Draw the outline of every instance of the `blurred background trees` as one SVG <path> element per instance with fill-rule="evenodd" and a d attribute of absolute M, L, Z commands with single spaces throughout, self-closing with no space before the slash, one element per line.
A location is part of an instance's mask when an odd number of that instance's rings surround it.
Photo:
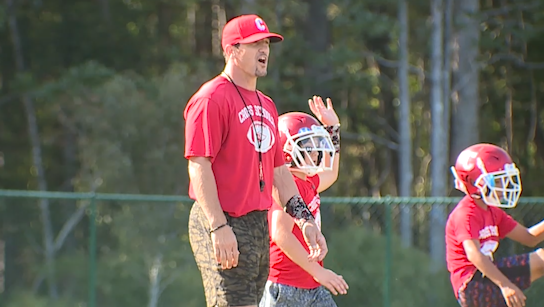
<path fill-rule="evenodd" d="M 224 64 L 221 53 L 220 32 L 226 21 L 241 13 L 257 13 L 265 19 L 271 30 L 284 34 L 285 42 L 272 45 L 269 75 L 259 81 L 259 88 L 276 102 L 279 112 L 307 111 L 307 99 L 313 94 L 331 98 L 341 118 L 343 143 L 340 179 L 324 196 L 455 196 L 448 167 L 463 148 L 477 142 L 493 142 L 507 149 L 521 169 L 525 196 L 539 196 L 542 189 L 540 175 L 544 170 L 544 114 L 539 102 L 544 94 L 544 56 L 538 47 L 544 45 L 544 5 L 540 1 L 402 0 L 264 0 L 107 0 L 83 1 L 5 0 L 0 5 L 0 189 L 166 194 L 186 195 L 188 181 L 183 150 L 183 110 L 186 102 L 202 83 L 220 72 Z M 105 204 L 100 204 L 100 269 L 102 306 L 173 306 L 179 299 L 180 287 L 198 301 L 178 305 L 202 304 L 200 281 L 186 243 L 186 218 L 190 204 Z M 12 293 L 13 306 L 47 306 L 42 296 L 56 301 L 55 306 L 61 306 L 61 301 L 85 296 L 86 254 L 87 225 L 83 217 L 88 203 L 80 201 L 0 201 L 0 241 L 3 252 L 2 294 Z M 398 213 L 400 245 L 413 248 L 417 257 L 431 257 L 438 270 L 443 270 L 443 224 L 449 208 L 438 205 L 424 209 L 406 206 Z M 430 229 L 420 234 L 421 224 L 416 216 L 430 217 Z M 375 206 L 368 213 L 378 221 L 384 210 Z M 35 301 L 27 302 L 28 298 L 28 292 L 36 295 Z"/>

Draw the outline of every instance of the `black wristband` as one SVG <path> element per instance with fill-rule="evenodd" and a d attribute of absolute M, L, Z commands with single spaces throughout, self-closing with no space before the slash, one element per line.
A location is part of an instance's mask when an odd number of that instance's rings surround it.
<path fill-rule="evenodd" d="M 331 139 L 336 152 L 337 154 L 340 150 L 340 124 L 336 124 L 338 125 L 326 126 L 325 127 L 326 131 L 330 134 Z"/>
<path fill-rule="evenodd" d="M 228 225 L 228 223 L 223 223 L 225 224 L 222 224 L 210 230 L 210 234 Z"/>
<path fill-rule="evenodd" d="M 314 218 L 314 217 L 306 204 L 300 195 L 295 195 L 288 201 L 285 207 L 285 211 L 292 217 L 296 219 L 311 220 L 315 219 Z"/>

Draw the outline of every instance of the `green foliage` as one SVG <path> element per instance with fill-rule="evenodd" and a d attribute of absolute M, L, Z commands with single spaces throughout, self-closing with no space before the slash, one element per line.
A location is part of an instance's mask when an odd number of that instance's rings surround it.
<path fill-rule="evenodd" d="M 140 257 L 140 251 L 132 251 L 132 255 L 128 254 L 120 255 L 116 253 L 110 253 L 99 258 L 98 267 L 98 286 L 97 291 L 98 297 L 97 306 L 106 307 L 128 306 L 143 307 L 148 306 L 148 287 L 146 277 L 147 272 L 144 263 L 135 262 L 131 256 Z M 6 307 L 71 307 L 85 305 L 88 292 L 87 282 L 88 274 L 87 268 L 88 258 L 86 254 L 76 253 L 58 258 L 58 268 L 57 275 L 62 284 L 66 294 L 57 300 L 50 299 L 46 296 L 28 291 L 17 291 L 11 293 L 8 300 L 4 303 L 0 295 L 0 303 Z M 176 257 L 177 265 L 171 261 L 165 267 L 166 274 L 171 272 L 175 273 L 175 277 L 162 294 L 158 306 L 177 306 L 183 301 L 183 306 L 192 307 L 199 307 L 205 304 L 204 294 L 200 275 L 191 255 L 184 246 L 189 244 L 184 242 L 180 251 L 182 257 Z"/>
<path fill-rule="evenodd" d="M 186 183 L 184 172 L 185 162 L 180 156 L 183 151 L 183 108 L 193 89 L 186 66 L 174 65 L 163 76 L 147 80 L 133 73 L 113 75 L 102 84 L 77 88 L 72 87 L 71 95 L 63 98 L 62 106 L 72 116 L 72 120 L 80 132 L 79 143 L 81 159 L 80 176 L 78 180 L 81 189 L 86 190 L 95 184 L 101 185 L 101 191 L 107 191 L 141 193 L 161 193 L 168 194 L 177 193 Z"/>
<path fill-rule="evenodd" d="M 334 297 L 339 306 L 381 306 L 383 297 L 383 287 L 385 275 L 385 262 L 387 258 L 385 251 L 385 237 L 367 229 L 355 226 L 337 227 L 327 235 L 329 253 L 325 261 L 325 266 L 342 275 L 350 287 L 346 296 Z M 412 248 L 402 248 L 398 238 L 394 237 L 392 244 L 392 261 L 390 285 L 391 306 L 398 307 L 412 307 L 437 305 L 431 302 L 440 302 L 438 305 L 456 307 L 457 303 L 451 288 L 447 272 L 434 273 L 430 272 L 429 267 L 430 258 L 426 253 Z"/>
<path fill-rule="evenodd" d="M 251 8 L 251 1 L 142 0 L 54 1 L 17 1 L 16 14 L 26 71 L 16 71 L 7 8 L 0 4 L 0 158 L 0 188 L 35 189 L 36 173 L 31 157 L 26 114 L 19 97 L 24 93 L 33 99 L 42 147 L 42 156 L 49 189 L 127 193 L 186 194 L 188 181 L 183 149 L 183 109 L 188 99 L 201 84 L 221 71 L 224 62 L 219 51 L 219 23 Z M 397 2 L 392 0 L 339 1 L 265 1 L 260 1 L 256 11 L 264 17 L 272 31 L 283 33 L 286 41 L 272 45 L 268 77 L 259 79 L 259 88 L 276 101 L 279 112 L 308 111 L 307 100 L 313 93 L 331 97 L 343 123 L 340 180 L 324 194 L 330 196 L 397 195 L 397 152 L 393 149 L 398 142 L 397 115 L 398 100 L 397 67 L 398 37 Z M 480 140 L 507 146 L 506 134 L 511 129 L 514 139 L 509 149 L 522 172 L 525 196 L 539 195 L 542 190 L 541 175 L 544 165 L 544 113 L 530 104 L 542 100 L 544 46 L 542 5 L 531 0 L 505 1 L 509 9 L 501 10 L 497 1 L 482 3 L 480 51 L 480 91 L 481 105 Z M 147 306 L 150 265 L 161 254 L 164 280 L 168 281 L 158 305 L 203 306 L 203 295 L 199 276 L 190 254 L 186 233 L 188 204 L 122 203 L 99 203 L 98 222 L 99 248 L 99 306 Z M 338 300 L 346 305 L 381 304 L 383 277 L 384 239 L 367 232 L 339 227 L 346 224 L 359 225 L 380 231 L 384 225 L 383 207 L 361 208 L 337 206 L 331 209 L 334 247 L 327 261 L 345 275 L 352 287 L 349 295 Z M 34 289 L 14 297 L 10 304 L 47 307 L 50 301 L 40 296 L 46 292 L 46 283 L 34 284 L 42 272 L 42 222 L 33 200 L 1 201 L 0 240 L 12 242 L 7 253 L 9 268 L 17 271 L 5 280 L 11 291 L 18 288 Z M 414 193 L 422 197 L 428 190 L 429 137 L 431 129 L 429 107 L 429 1 L 409 1 L 409 48 L 414 160 Z M 394 306 L 430 306 L 426 292 L 437 285 L 437 297 L 450 304 L 453 298 L 445 275 L 433 276 L 427 269 L 425 251 L 400 250 L 394 241 L 392 292 Z M 61 296 L 78 303 L 86 301 L 88 221 L 84 220 L 73 231 L 58 256 L 57 272 Z M 52 227 L 57 233 L 78 202 L 51 201 Z M 428 211 L 417 210 L 414 229 L 420 249 L 427 246 Z M 540 211 L 532 208 L 532 214 L 520 210 L 513 215 L 528 226 L 539 221 Z M 512 94 L 512 125 L 506 120 L 508 95 Z M 521 251 L 505 242 L 503 252 Z M 460 75 L 451 87 L 459 89 Z"/>
<path fill-rule="evenodd" d="M 72 307 L 77 306 L 77 303 L 66 299 L 55 300 L 42 296 L 35 295 L 31 293 L 25 292 L 18 292 L 13 294 L 12 294 L 5 307 L 30 307 L 28 306 L 37 307 Z"/>

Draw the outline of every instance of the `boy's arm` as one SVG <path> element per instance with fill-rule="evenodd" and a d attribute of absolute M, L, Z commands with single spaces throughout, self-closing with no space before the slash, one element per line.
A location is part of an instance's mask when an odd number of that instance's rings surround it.
<path fill-rule="evenodd" d="M 499 287 L 512 283 L 493 263 L 490 258 L 482 253 L 479 248 L 480 241 L 473 239 L 463 241 L 463 246 L 468 259 L 474 266 Z"/>
<path fill-rule="evenodd" d="M 490 258 L 482 253 L 479 248 L 480 244 L 478 240 L 474 239 L 471 239 L 463 241 L 463 246 L 468 259 L 477 269 L 500 288 L 505 299 L 509 306 L 523 306 L 526 298 L 522 291 L 507 278 L 493 263 Z"/>
<path fill-rule="evenodd" d="M 321 284 L 331 291 L 334 295 L 341 294 L 346 294 L 348 288 L 347 284 L 342 277 L 330 271 L 325 269 L 315 262 L 310 261 L 308 258 L 308 253 L 303 247 L 301 243 L 292 232 L 294 224 L 293 218 L 282 210 L 275 210 L 272 212 L 271 225 L 271 238 L 286 255 L 296 264 L 311 275 Z"/>
<path fill-rule="evenodd" d="M 311 275 L 314 276 L 315 272 L 322 267 L 316 262 L 308 261 L 308 253 L 301 244 L 292 232 L 293 226 L 295 225 L 293 218 L 282 210 L 277 210 L 277 209 L 272 212 L 271 225 L 271 238 L 290 259 Z"/>
<path fill-rule="evenodd" d="M 505 236 L 524 245 L 531 247 L 535 246 L 544 240 L 544 220 L 528 229 L 522 225 L 518 223 L 511 232 Z"/>
<path fill-rule="evenodd" d="M 340 154 L 339 152 L 335 154 L 335 155 L 333 163 L 333 169 L 328 171 L 325 171 L 321 173 L 319 173 L 319 185 L 317 191 L 319 193 L 323 192 L 331 186 L 337 181 L 339 172 L 339 160 Z M 325 157 L 326 159 L 330 159 L 330 157 Z"/>
<path fill-rule="evenodd" d="M 301 230 L 305 240 L 308 245 L 311 252 L 308 257 L 312 260 L 316 260 L 321 261 L 325 256 L 328 250 L 325 239 L 315 221 L 314 217 L 306 204 L 300 195 L 292 175 L 284 164 L 274 168 L 274 175 L 273 194 L 275 198 L 279 199 L 279 203 L 284 209 L 287 214 L 292 217 L 297 225 Z"/>
<path fill-rule="evenodd" d="M 333 163 L 333 169 L 319 174 L 320 182 L 317 191 L 319 193 L 327 189 L 335 183 L 338 177 L 339 169 L 340 143 L 340 121 L 334 109 L 330 98 L 326 98 L 326 106 L 325 104 L 320 96 L 314 96 L 308 101 L 309 107 L 312 112 L 325 127 L 325 128 L 330 135 L 336 154 Z M 330 159 L 330 157 L 324 157 L 324 159 Z"/>

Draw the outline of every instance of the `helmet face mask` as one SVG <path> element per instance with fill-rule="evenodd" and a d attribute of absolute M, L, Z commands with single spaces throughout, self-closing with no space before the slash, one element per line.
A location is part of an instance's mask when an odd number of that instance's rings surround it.
<path fill-rule="evenodd" d="M 279 123 L 280 138 L 283 143 L 283 150 L 286 164 L 293 171 L 301 172 L 309 176 L 313 176 L 320 172 L 332 170 L 335 153 L 335 150 L 329 134 L 325 129 L 318 121 L 308 114 L 296 112 L 291 112 L 280 116 Z"/>
<path fill-rule="evenodd" d="M 490 206 L 505 208 L 514 208 L 517 204 L 521 194 L 522 188 L 519 170 L 505 151 L 499 147 L 491 144 L 478 144 L 465 149 L 459 156 L 455 166 L 450 168 L 454 176 L 455 188 L 476 198 L 481 198 L 484 203 Z"/>
<path fill-rule="evenodd" d="M 482 173 L 476 180 L 474 184 L 480 191 L 482 199 L 487 205 L 504 208 L 512 208 L 516 206 L 521 193 L 520 174 L 514 163 L 510 164 L 505 164 L 504 170 L 487 173 Z"/>

